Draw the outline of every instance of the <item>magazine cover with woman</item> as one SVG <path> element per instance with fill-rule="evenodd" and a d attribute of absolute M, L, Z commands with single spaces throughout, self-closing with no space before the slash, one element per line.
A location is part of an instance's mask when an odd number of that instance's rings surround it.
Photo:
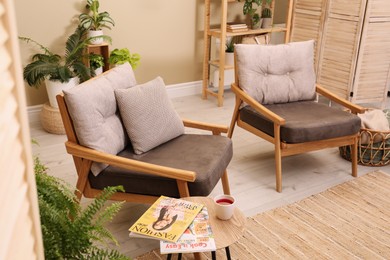
<path fill-rule="evenodd" d="M 131 233 L 140 234 L 140 235 L 172 242 L 176 242 L 191 223 L 204 206 L 202 204 L 186 201 L 185 200 L 161 196 L 130 228 Z"/>

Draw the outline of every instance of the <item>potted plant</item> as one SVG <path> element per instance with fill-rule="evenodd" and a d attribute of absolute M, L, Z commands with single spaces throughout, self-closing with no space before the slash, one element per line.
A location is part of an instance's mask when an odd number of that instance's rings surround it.
<path fill-rule="evenodd" d="M 228 65 L 234 65 L 234 51 L 235 37 L 231 37 L 230 40 L 228 37 L 225 50 L 225 64 Z"/>
<path fill-rule="evenodd" d="M 66 42 L 65 52 L 64 56 L 51 52 L 48 48 L 35 41 L 30 38 L 24 37 L 19 37 L 19 39 L 28 43 L 32 43 L 39 47 L 42 52 L 32 56 L 32 61 L 23 68 L 23 76 L 29 86 L 35 87 L 39 87 L 44 80 L 45 82 L 50 104 L 53 108 L 58 108 L 58 105 L 55 96 L 63 90 L 89 79 L 91 75 L 90 69 L 83 63 L 83 51 L 90 39 L 85 39 L 85 29 L 81 27 L 77 27 L 74 33 L 70 35 Z"/>
<path fill-rule="evenodd" d="M 104 61 L 104 57 L 102 55 L 93 53 L 90 53 L 89 56 L 89 62 L 91 70 L 92 76 L 95 76 L 101 74 L 103 71 L 103 66 L 105 65 Z"/>
<path fill-rule="evenodd" d="M 257 7 L 261 6 L 262 4 L 262 0 L 244 0 L 243 10 L 243 14 L 245 15 L 249 15 L 251 20 L 251 28 L 253 29 L 257 29 L 261 27 L 260 22 L 260 16 L 257 12 Z M 243 0 L 239 0 L 240 3 Z"/>
<path fill-rule="evenodd" d="M 114 20 L 110 16 L 109 12 L 103 12 L 99 13 L 99 0 L 87 0 L 86 8 L 88 12 L 87 13 L 83 13 L 79 15 L 80 25 L 81 26 L 88 30 L 88 37 L 95 37 L 104 35 L 102 29 L 105 28 L 111 29 L 110 25 L 111 26 L 115 26 Z M 99 37 L 90 42 L 93 44 L 99 44 L 103 43 L 104 37 Z"/>
<path fill-rule="evenodd" d="M 262 21 L 262 28 L 268 28 L 272 27 L 272 12 L 270 8 L 268 7 L 264 7 L 262 10 L 262 17 L 261 15 Z"/>
<path fill-rule="evenodd" d="M 102 194 L 91 202 L 88 206 L 82 209 L 74 194 L 74 190 L 69 184 L 58 178 L 47 174 L 47 167 L 41 163 L 39 157 L 34 157 L 34 168 L 37 190 L 42 234 L 44 249 L 45 259 L 129 259 L 114 249 L 107 248 L 108 242 L 113 242 L 118 245 L 117 241 L 110 232 L 104 226 L 105 223 L 113 219 L 114 215 L 120 210 L 123 202 L 116 202 L 104 208 L 105 203 L 116 191 L 123 191 L 123 187 L 109 187 L 103 190 Z"/>
<path fill-rule="evenodd" d="M 123 64 L 127 62 L 131 65 L 133 69 L 136 69 L 138 67 L 140 60 L 140 55 L 136 53 L 131 54 L 128 48 L 123 48 L 121 49 L 115 49 L 110 52 L 109 63 L 113 65 L 118 65 Z"/>

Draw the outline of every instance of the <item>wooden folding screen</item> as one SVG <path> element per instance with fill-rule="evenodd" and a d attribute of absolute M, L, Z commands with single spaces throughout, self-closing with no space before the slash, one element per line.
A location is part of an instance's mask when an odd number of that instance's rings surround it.
<path fill-rule="evenodd" d="M 379 103 L 383 106 L 386 100 L 389 82 L 390 61 L 389 57 L 390 49 L 389 41 L 390 37 L 390 1 L 386 0 L 296 0 L 294 6 L 291 36 L 291 41 L 299 41 L 313 39 L 317 41 L 316 52 L 316 61 L 317 81 L 326 88 L 344 98 L 349 98 L 352 102 L 361 103 Z"/>
<path fill-rule="evenodd" d="M 15 19 L 12 0 L 0 0 L 0 125 L 0 205 L 0 259 L 44 259 L 40 227 L 36 189 L 33 170 L 31 150 L 31 142 L 29 133 L 24 88 L 19 53 Z"/>

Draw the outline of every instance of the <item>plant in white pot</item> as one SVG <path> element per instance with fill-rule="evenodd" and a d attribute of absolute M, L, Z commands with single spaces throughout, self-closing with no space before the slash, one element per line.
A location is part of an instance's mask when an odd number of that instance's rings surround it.
<path fill-rule="evenodd" d="M 231 37 L 230 39 L 227 39 L 226 47 L 225 52 L 225 64 L 228 65 L 234 65 L 234 51 L 235 37 Z"/>
<path fill-rule="evenodd" d="M 262 21 L 262 28 L 268 28 L 272 27 L 272 12 L 270 8 L 268 7 L 264 7 L 262 10 L 262 17 L 261 15 Z"/>
<path fill-rule="evenodd" d="M 115 49 L 110 52 L 109 63 L 112 65 L 118 65 L 123 64 L 127 62 L 131 65 L 133 69 L 136 69 L 138 67 L 140 60 L 140 55 L 136 53 L 131 54 L 128 48 L 123 48 L 121 49 Z"/>
<path fill-rule="evenodd" d="M 92 53 L 90 54 L 89 55 L 89 62 L 91 70 L 92 76 L 100 75 L 103 71 L 103 68 L 105 64 L 104 62 L 104 58 L 103 56 L 99 54 Z"/>
<path fill-rule="evenodd" d="M 103 28 L 111 29 L 110 25 L 111 26 L 115 26 L 115 23 L 108 12 L 99 12 L 99 7 L 100 5 L 98 0 L 87 0 L 87 6 L 86 4 L 87 13 L 83 13 L 79 15 L 80 25 L 88 30 L 88 37 L 96 37 L 91 43 L 92 44 L 102 44 L 105 39 L 102 37 L 97 37 L 98 36 L 103 36 Z"/>
<path fill-rule="evenodd" d="M 39 47 L 42 52 L 32 56 L 32 61 L 23 68 L 23 76 L 29 86 L 37 88 L 45 81 L 51 107 L 58 108 L 58 105 L 55 96 L 60 93 L 65 89 L 89 79 L 91 76 L 91 70 L 83 62 L 83 52 L 90 39 L 85 39 L 85 34 L 86 30 L 79 26 L 72 35 L 70 35 L 66 42 L 65 55 L 63 56 L 53 53 L 46 47 L 35 41 L 30 38 L 24 37 L 19 37 L 19 39 L 28 43 L 32 43 Z"/>

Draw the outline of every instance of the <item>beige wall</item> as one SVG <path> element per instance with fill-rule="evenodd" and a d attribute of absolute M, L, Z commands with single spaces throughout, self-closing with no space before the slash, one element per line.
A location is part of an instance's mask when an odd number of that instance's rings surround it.
<path fill-rule="evenodd" d="M 141 64 L 135 71 L 138 82 L 142 83 L 158 76 L 162 76 L 166 84 L 174 84 L 202 80 L 203 30 L 203 20 L 204 0 L 100 0 L 100 11 L 107 11 L 116 22 L 116 26 L 105 32 L 112 37 L 113 43 L 110 49 L 127 47 L 132 52 L 141 54 Z M 63 53 L 65 40 L 72 33 L 77 23 L 77 17 L 83 9 L 84 2 L 79 0 L 15 0 L 19 35 L 30 37 L 48 47 L 54 52 Z M 38 89 L 32 88 L 26 85 L 27 105 L 34 105 L 41 104 L 47 101 L 47 96 L 44 87 Z M 230 3 L 229 21 L 244 19 L 242 15 L 242 3 Z M 276 0 L 275 23 L 284 22 L 286 0 Z M 32 48 L 28 45 L 21 42 L 22 61 L 23 65 L 27 64 L 29 56 L 37 50 Z M 213 0 L 212 10 L 216 10 L 217 15 L 212 16 L 212 23 L 217 25 L 219 20 L 218 11 L 220 1 Z"/>

